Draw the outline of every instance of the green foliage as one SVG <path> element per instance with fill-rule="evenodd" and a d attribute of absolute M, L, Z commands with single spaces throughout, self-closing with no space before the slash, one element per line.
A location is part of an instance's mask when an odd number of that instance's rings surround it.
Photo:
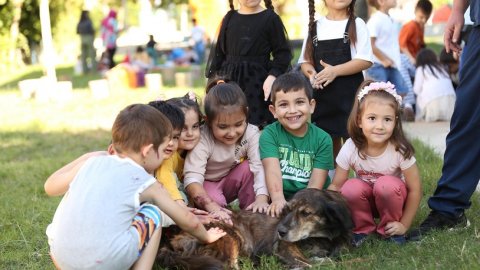
<path fill-rule="evenodd" d="M 161 7 L 164 8 L 169 6 L 170 5 L 188 4 L 188 0 L 162 0 L 159 6 L 157 7 Z"/>
<path fill-rule="evenodd" d="M 22 10 L 19 28 L 20 32 L 25 36 L 29 44 L 40 44 L 41 40 L 41 35 L 40 16 L 39 7 L 40 1 L 34 0 L 25 0 L 22 6 Z M 51 21 L 55 21 L 57 13 L 56 14 L 55 9 L 50 9 Z"/>
<path fill-rule="evenodd" d="M 0 2 L 0 36 L 5 35 L 9 32 L 11 23 L 12 23 L 13 18 L 13 14 L 12 9 L 13 11 L 13 5 L 11 1 L 8 1 L 4 0 Z"/>

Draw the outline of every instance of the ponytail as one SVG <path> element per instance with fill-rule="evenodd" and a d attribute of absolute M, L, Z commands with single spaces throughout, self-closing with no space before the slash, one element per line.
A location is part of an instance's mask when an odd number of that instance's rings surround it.
<path fill-rule="evenodd" d="M 350 41 L 351 44 L 355 45 L 357 41 L 356 28 L 356 24 L 355 20 L 356 20 L 355 16 L 355 12 L 354 9 L 356 0 L 352 0 L 351 4 L 347 7 L 347 12 L 349 16 L 349 20 L 350 22 L 347 32 L 348 30 L 348 34 Z"/>
<path fill-rule="evenodd" d="M 315 23 L 315 1 L 313 0 L 308 0 L 309 16 L 308 32 L 305 51 L 304 56 L 305 60 L 306 60 L 312 64 L 314 64 L 313 49 L 313 45 L 314 39 L 316 42 L 317 36 Z"/>
<path fill-rule="evenodd" d="M 234 10 L 234 7 L 233 0 L 229 0 L 229 5 L 231 10 Z"/>
<path fill-rule="evenodd" d="M 268 10 L 269 9 L 274 10 L 274 7 L 271 0 L 264 0 L 265 6 Z"/>

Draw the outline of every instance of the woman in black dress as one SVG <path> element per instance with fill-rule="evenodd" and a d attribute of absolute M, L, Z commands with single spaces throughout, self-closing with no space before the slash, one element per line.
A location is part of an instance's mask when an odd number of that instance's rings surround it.
<path fill-rule="evenodd" d="M 268 109 L 271 86 L 276 77 L 286 72 L 290 66 L 292 56 L 285 28 L 279 16 L 274 12 L 271 0 L 264 0 L 267 10 L 260 5 L 261 0 L 253 1 L 240 0 L 240 9 L 234 10 L 233 0 L 229 0 L 231 9 L 223 18 L 216 44 L 213 44 L 206 70 L 206 77 L 210 79 L 219 76 L 236 82 L 245 93 L 248 101 L 249 111 L 248 122 L 261 127 L 274 121 Z"/>

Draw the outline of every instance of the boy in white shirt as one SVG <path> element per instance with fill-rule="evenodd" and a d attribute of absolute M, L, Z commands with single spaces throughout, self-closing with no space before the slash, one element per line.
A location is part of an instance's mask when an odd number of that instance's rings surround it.
<path fill-rule="evenodd" d="M 399 71 L 401 64 L 399 43 L 398 42 L 398 29 L 395 23 L 388 13 L 390 9 L 396 7 L 396 0 L 368 0 L 369 4 L 377 9 L 377 11 L 370 18 L 367 23 L 367 27 L 371 37 L 371 43 L 372 47 L 374 64 L 365 72 L 368 78 L 378 81 L 389 81 L 396 86 L 397 93 L 403 96 L 406 94 L 408 90 L 402 77 Z"/>
<path fill-rule="evenodd" d="M 172 128 L 170 123 L 163 114 L 148 105 L 135 104 L 127 107 L 119 113 L 112 127 L 112 141 L 113 155 L 108 155 L 106 151 L 88 153 L 59 169 L 48 178 L 45 184 L 45 192 L 52 197 L 65 194 L 55 213 L 52 223 L 47 227 L 47 233 L 51 256 L 58 269 L 151 269 L 155 260 L 161 236 L 161 228 L 167 220 L 165 215 L 170 216 L 177 225 L 206 243 L 214 242 L 226 233 L 216 227 L 207 231 L 195 215 L 173 201 L 159 182 L 151 175 L 164 159 L 164 150 L 168 143 Z"/>

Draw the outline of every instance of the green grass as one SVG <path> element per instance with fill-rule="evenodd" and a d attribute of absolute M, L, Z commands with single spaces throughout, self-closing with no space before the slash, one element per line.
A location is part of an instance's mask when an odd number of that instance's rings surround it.
<path fill-rule="evenodd" d="M 43 189 L 44 182 L 49 175 L 61 166 L 87 151 L 105 149 L 110 139 L 109 130 L 115 116 L 119 110 L 131 103 L 146 102 L 157 97 L 159 93 L 152 93 L 144 89 L 114 92 L 110 98 L 103 100 L 92 99 L 89 92 L 84 89 L 75 89 L 73 99 L 69 101 L 40 103 L 33 100 L 22 100 L 17 89 L 0 91 L 0 148 L 0 269 L 53 269 L 48 253 L 48 247 L 45 231 L 46 227 L 51 221 L 56 208 L 61 198 L 46 196 Z M 468 229 L 451 232 L 436 232 L 419 243 L 409 243 L 402 247 L 373 239 L 360 248 L 344 254 L 336 261 L 328 260 L 324 263 L 315 265 L 315 269 L 479 269 L 480 262 L 479 201 L 478 195 L 474 195 L 471 209 L 466 213 L 473 225 Z M 429 148 L 415 139 L 416 156 L 421 173 L 424 191 L 424 196 L 414 224 L 418 225 L 426 216 L 429 210 L 425 202 L 433 192 L 441 171 L 442 160 Z M 261 267 L 255 268 L 249 260 L 245 260 L 242 269 L 279 269 L 279 263 L 272 257 L 263 257 Z M 165 88 L 162 94 L 169 96 L 183 94 L 184 90 Z M 196 91 L 201 93 L 201 87 L 196 87 Z"/>

